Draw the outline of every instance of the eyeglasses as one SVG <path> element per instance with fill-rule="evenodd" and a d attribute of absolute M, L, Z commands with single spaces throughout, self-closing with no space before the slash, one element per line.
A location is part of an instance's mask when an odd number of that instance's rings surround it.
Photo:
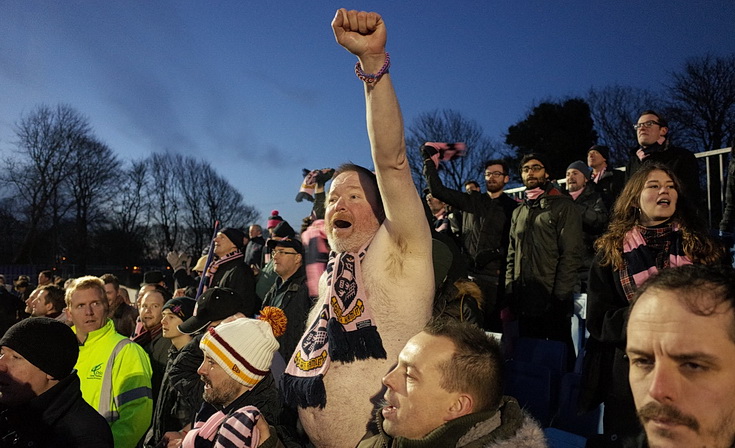
<path fill-rule="evenodd" d="M 295 255 L 299 253 L 295 252 L 289 252 L 281 250 L 273 250 L 271 253 L 271 254 L 274 258 L 276 255 Z"/>
<path fill-rule="evenodd" d="M 484 173 L 486 177 L 501 177 L 507 175 L 507 173 L 497 171 L 491 172 L 486 171 L 485 173 Z"/>
<path fill-rule="evenodd" d="M 641 123 L 634 124 L 633 127 L 636 131 L 637 130 L 641 128 L 649 128 L 653 126 L 654 125 L 660 126 L 659 122 L 652 120 L 650 120 L 645 122 Z"/>
<path fill-rule="evenodd" d="M 525 166 L 521 168 L 522 173 L 537 172 L 541 171 L 544 167 L 545 166 L 535 164 L 537 165 Z"/>

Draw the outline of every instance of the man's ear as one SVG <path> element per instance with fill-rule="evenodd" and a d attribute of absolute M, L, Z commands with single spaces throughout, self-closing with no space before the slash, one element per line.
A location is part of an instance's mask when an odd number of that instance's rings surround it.
<path fill-rule="evenodd" d="M 662 127 L 661 127 L 660 131 L 660 135 L 662 136 L 666 136 L 668 132 L 668 127 L 664 127 L 666 126 Z"/>
<path fill-rule="evenodd" d="M 472 413 L 474 409 L 474 400 L 472 396 L 466 393 L 459 393 L 455 398 L 448 410 L 448 421 L 467 415 Z"/>

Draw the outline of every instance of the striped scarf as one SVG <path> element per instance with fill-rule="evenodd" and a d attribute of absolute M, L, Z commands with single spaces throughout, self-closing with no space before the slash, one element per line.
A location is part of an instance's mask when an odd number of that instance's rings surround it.
<path fill-rule="evenodd" d="M 228 415 L 221 411 L 214 412 L 205 420 L 198 420 L 203 417 L 198 414 L 193 427 L 186 435 L 181 446 L 185 448 L 227 448 L 231 447 L 254 448 L 260 445 L 260 432 L 256 429 L 256 425 L 261 415 L 259 410 L 253 406 L 245 406 Z"/>
<path fill-rule="evenodd" d="M 240 258 L 244 258 L 244 254 L 238 249 L 236 249 L 213 262 L 207 270 L 206 272 L 207 282 L 208 287 L 217 286 L 212 284 L 215 274 L 221 265 L 225 264 L 226 262 Z"/>
<path fill-rule="evenodd" d="M 662 269 L 684 265 L 691 264 L 691 260 L 683 253 L 682 236 L 677 224 L 668 224 L 664 226 L 652 227 L 645 227 L 637 225 L 626 234 L 623 244 L 623 266 L 620 272 L 620 281 L 628 301 L 631 301 L 637 288 L 643 284 L 650 276 Z"/>
<path fill-rule="evenodd" d="M 318 407 L 323 408 L 326 404 L 326 393 L 323 382 L 323 377 L 328 371 L 331 361 L 350 362 L 357 360 L 372 358 L 386 359 L 386 353 L 379 333 L 371 314 L 361 271 L 361 264 L 367 251 L 368 242 L 357 254 L 331 252 L 326 271 L 327 277 L 328 294 L 324 295 L 319 314 L 300 340 L 291 359 L 288 363 L 282 381 L 282 388 L 286 402 L 295 404 L 301 407 Z"/>

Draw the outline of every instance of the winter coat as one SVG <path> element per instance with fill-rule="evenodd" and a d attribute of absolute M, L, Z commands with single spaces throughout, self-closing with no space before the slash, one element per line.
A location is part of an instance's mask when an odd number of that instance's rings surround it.
<path fill-rule="evenodd" d="M 420 448 L 527 448 L 543 448 L 548 446 L 542 430 L 534 419 L 523 412 L 515 399 L 510 397 L 504 397 L 499 410 L 474 413 L 452 420 L 437 428 L 420 440 L 399 437 L 393 438 L 384 433 L 382 424 L 384 419 L 379 412 L 377 420 L 379 434 L 365 438 L 359 443 L 357 448 L 399 448 L 403 447 Z"/>
<path fill-rule="evenodd" d="M 608 210 L 608 211 L 612 210 L 613 204 L 624 187 L 625 183 L 625 174 L 621 171 L 609 168 L 611 169 L 606 169 L 601 178 L 597 180 L 596 185 L 595 183 L 596 189 L 600 194 Z"/>
<path fill-rule="evenodd" d="M 504 262 L 508 240 L 511 214 L 518 204 L 504 193 L 498 199 L 493 199 L 487 194 L 476 192 L 466 193 L 448 188 L 442 184 L 433 161 L 429 160 L 424 162 L 424 175 L 427 180 L 432 196 L 463 212 L 462 233 L 462 244 L 470 259 L 468 265 L 471 272 L 483 273 L 487 275 L 498 276 Z"/>
<path fill-rule="evenodd" d="M 287 324 L 285 333 L 277 338 L 279 345 L 278 351 L 285 361 L 290 359 L 305 330 L 307 317 L 312 305 L 306 281 L 306 273 L 303 264 L 295 273 L 284 282 L 279 277 L 264 298 L 263 306 L 274 306 L 284 311 L 287 319 Z"/>
<path fill-rule="evenodd" d="M 0 446 L 44 448 L 113 448 L 113 439 L 110 427 L 103 417 L 83 399 L 80 389 L 80 381 L 76 371 L 39 396 L 22 406 L 3 409 L 0 413 Z"/>
<path fill-rule="evenodd" d="M 506 272 L 506 295 L 511 299 L 511 306 L 517 314 L 537 317 L 543 315 L 555 304 L 551 301 L 562 301 L 571 303 L 574 290 L 578 282 L 578 271 L 581 266 L 584 249 L 582 241 L 582 219 L 572 200 L 548 182 L 545 192 L 535 200 L 526 200 L 514 211 L 511 223 Z"/>
<path fill-rule="evenodd" d="M 255 278 L 252 270 L 249 265 L 245 264 L 243 258 L 238 258 L 226 262 L 219 266 L 210 283 L 211 286 L 232 288 L 244 299 L 243 308 L 243 313 L 248 317 L 252 317 L 257 313 L 260 308 L 260 301 L 256 295 L 255 284 Z"/>

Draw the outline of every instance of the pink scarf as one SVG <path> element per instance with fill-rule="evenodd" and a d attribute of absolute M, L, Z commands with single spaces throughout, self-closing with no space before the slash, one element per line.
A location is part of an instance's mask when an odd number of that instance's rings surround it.
<path fill-rule="evenodd" d="M 185 448 L 195 448 L 198 441 L 206 440 L 211 443 L 213 448 L 222 448 L 233 446 L 233 442 L 240 443 L 245 440 L 246 445 L 236 445 L 245 448 L 256 448 L 260 442 L 260 433 L 255 426 L 261 415 L 259 410 L 253 406 L 246 406 L 239 409 L 231 415 L 227 415 L 221 411 L 216 412 L 204 422 L 199 421 L 195 422 L 194 426 L 186 435 L 181 446 Z"/>
<path fill-rule="evenodd" d="M 538 198 L 539 196 L 545 192 L 545 190 L 539 187 L 536 187 L 538 188 L 524 190 L 525 195 L 528 200 L 534 200 Z"/>
<path fill-rule="evenodd" d="M 371 314 L 361 271 L 361 264 L 367 251 L 368 242 L 357 254 L 331 252 L 327 268 L 327 284 L 329 291 L 324 297 L 318 316 L 299 341 L 292 359 L 288 362 L 283 379 L 283 391 L 286 402 L 296 404 L 301 407 L 324 407 L 326 403 L 326 393 L 323 382 L 323 377 L 328 371 L 331 361 L 351 362 L 357 359 L 379 358 L 385 360 L 386 354 L 374 320 Z"/>

